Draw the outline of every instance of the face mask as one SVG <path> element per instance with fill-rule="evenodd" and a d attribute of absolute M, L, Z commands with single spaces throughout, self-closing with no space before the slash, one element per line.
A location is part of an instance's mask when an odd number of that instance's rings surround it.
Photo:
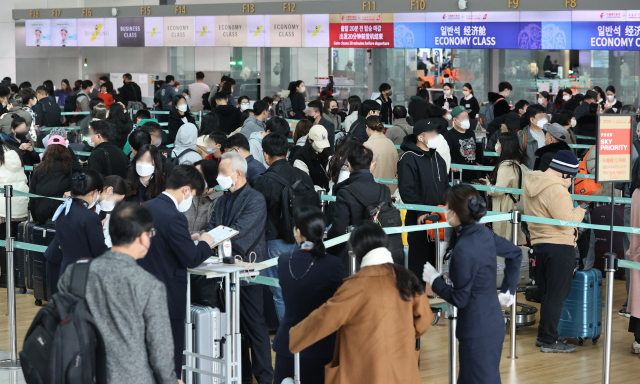
<path fill-rule="evenodd" d="M 67 147 L 68 149 L 69 144 L 69 140 L 65 140 L 65 147 Z"/>
<path fill-rule="evenodd" d="M 88 208 L 93 208 L 95 206 L 99 199 L 99 195 L 101 194 L 97 193 L 96 198 L 89 206 L 88 204 Z"/>
<path fill-rule="evenodd" d="M 448 114 L 445 116 L 446 120 L 450 121 L 452 120 L 452 116 L 449 114 Z"/>
<path fill-rule="evenodd" d="M 545 125 L 549 122 L 548 121 L 545 117 L 544 119 L 537 121 L 537 123 L 536 125 L 541 129 L 543 129 L 544 125 Z"/>
<path fill-rule="evenodd" d="M 393 96 L 392 95 L 392 91 L 390 91 L 387 93 L 387 97 Z"/>
<path fill-rule="evenodd" d="M 275 109 L 278 103 L 279 102 L 275 101 L 273 103 L 273 108 Z"/>
<path fill-rule="evenodd" d="M 215 149 L 207 147 L 206 149 L 208 153 L 213 154 L 217 152 L 217 149 Z"/>
<path fill-rule="evenodd" d="M 315 143 L 312 143 L 312 147 L 316 153 L 320 153 L 324 150 L 322 149 L 317 147 Z"/>
<path fill-rule="evenodd" d="M 115 204 L 107 199 L 106 197 L 105 200 L 101 201 L 99 204 L 101 211 L 107 212 L 111 212 L 115 208 Z"/>
<path fill-rule="evenodd" d="M 575 127 L 577 123 L 576 119 L 572 119 L 571 122 L 571 127 Z"/>
<path fill-rule="evenodd" d="M 183 200 L 178 206 L 179 213 L 180 212 L 186 212 L 191 206 L 193 197 L 189 191 L 188 197 L 185 198 L 183 194 Z"/>
<path fill-rule="evenodd" d="M 614 99 L 615 96 L 613 95 L 608 95 L 606 96 L 607 100 L 608 100 L 610 101 Z"/>
<path fill-rule="evenodd" d="M 538 104 L 543 104 L 544 100 L 543 98 L 538 98 Z"/>
<path fill-rule="evenodd" d="M 241 106 L 241 110 L 244 111 L 248 109 L 250 109 L 250 107 L 249 103 L 242 103 Z"/>
<path fill-rule="evenodd" d="M 495 152 L 499 154 L 501 154 L 501 146 L 499 142 L 498 142 L 495 147 Z"/>
<path fill-rule="evenodd" d="M 447 96 L 449 96 L 451 94 L 451 90 L 444 90 L 444 94 Z"/>
<path fill-rule="evenodd" d="M 331 111 L 332 114 L 334 115 L 338 114 L 339 110 L 339 108 L 332 108 Z"/>
<path fill-rule="evenodd" d="M 140 177 L 145 177 L 149 176 L 153 174 L 155 170 L 155 166 L 149 163 L 145 162 L 139 162 L 137 163 L 136 164 L 136 171 Z"/>
<path fill-rule="evenodd" d="M 27 138 L 27 132 L 16 132 L 15 135 L 15 137 L 21 141 L 21 142 L 28 141 Z"/>
<path fill-rule="evenodd" d="M 460 126 L 461 128 L 466 130 L 470 128 L 470 122 L 469 120 L 465 120 L 465 121 L 460 122 Z"/>
<path fill-rule="evenodd" d="M 89 92 L 90 93 L 92 93 L 94 90 L 94 88 L 91 88 Z"/>
<path fill-rule="evenodd" d="M 306 87 L 304 86 L 303 85 L 300 89 L 300 93 L 304 93 L 306 91 Z"/>
<path fill-rule="evenodd" d="M 226 190 L 230 189 L 234 184 L 233 180 L 232 180 L 231 176 L 225 176 L 220 174 L 216 179 L 221 189 Z"/>
<path fill-rule="evenodd" d="M 313 116 L 306 116 L 307 120 L 309 120 L 311 123 L 315 123 L 315 117 Z"/>
<path fill-rule="evenodd" d="M 427 144 L 426 144 L 429 149 L 436 149 L 439 145 L 439 136 L 436 136 L 436 137 L 429 139 L 428 140 Z"/>
<path fill-rule="evenodd" d="M 91 140 L 93 139 L 95 135 L 93 135 L 88 137 L 87 144 L 91 147 L 95 147 L 96 143 Z"/>
<path fill-rule="evenodd" d="M 154 140 L 153 145 L 157 147 L 159 147 L 161 145 L 162 141 L 162 139 L 160 138 L 158 138 Z"/>
<path fill-rule="evenodd" d="M 446 219 L 448 224 L 451 225 L 450 223 L 451 222 L 449 221 L 453 219 L 449 219 L 447 218 L 447 214 L 453 210 L 446 210 L 444 211 L 445 215 L 445 219 Z"/>
<path fill-rule="evenodd" d="M 186 112 L 187 110 L 187 105 L 185 104 L 181 105 L 180 105 L 176 108 L 181 112 Z"/>
<path fill-rule="evenodd" d="M 507 92 L 506 92 L 504 97 L 507 98 L 510 96 L 511 92 L 509 91 Z"/>
<path fill-rule="evenodd" d="M 564 95 L 563 98 L 564 101 L 568 101 L 570 98 L 570 96 L 568 95 Z"/>
<path fill-rule="evenodd" d="M 179 90 L 179 88 L 174 88 L 175 92 L 177 93 Z"/>

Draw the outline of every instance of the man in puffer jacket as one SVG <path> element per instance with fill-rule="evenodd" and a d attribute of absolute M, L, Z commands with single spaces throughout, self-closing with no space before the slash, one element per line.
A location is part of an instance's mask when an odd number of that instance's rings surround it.
<path fill-rule="evenodd" d="M 575 345 L 566 344 L 566 340 L 558 337 L 558 326 L 564 302 L 570 292 L 575 264 L 574 249 L 577 237 L 577 228 L 568 226 L 528 223 L 531 241 L 536 259 L 537 268 L 541 268 L 545 283 L 538 289 L 543 289 L 543 293 L 540 314 L 540 320 L 536 345 L 541 347 L 541 353 L 566 353 L 575 351 Z M 569 150 L 561 150 L 556 155 L 545 172 L 538 171 L 528 172 L 524 176 L 523 197 L 525 214 L 539 217 L 572 222 L 582 222 L 586 211 L 579 207 L 575 207 L 568 190 L 572 181 L 571 177 L 575 176 L 580 165 L 574 153 Z"/>

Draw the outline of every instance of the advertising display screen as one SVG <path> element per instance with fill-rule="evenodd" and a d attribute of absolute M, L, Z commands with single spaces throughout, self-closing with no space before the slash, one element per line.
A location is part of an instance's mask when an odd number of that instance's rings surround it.
<path fill-rule="evenodd" d="M 140 47 L 144 46 L 144 17 L 136 17 L 134 18 L 117 18 L 117 46 L 128 47 Z"/>
<path fill-rule="evenodd" d="M 195 34 L 194 29 L 194 17 L 164 17 L 164 46 L 168 47 L 193 46 L 195 45 L 194 38 Z"/>
<path fill-rule="evenodd" d="M 195 16 L 195 46 L 206 46 L 211 47 L 216 46 L 215 32 L 215 28 L 216 16 Z"/>
<path fill-rule="evenodd" d="M 26 46 L 51 46 L 50 25 L 51 20 L 25 20 L 26 38 L 25 42 Z"/>
<path fill-rule="evenodd" d="M 624 50 L 633 44 L 633 37 L 625 37 L 626 28 L 626 11 L 621 10 L 619 11 L 572 11 L 572 40 L 571 49 L 598 50 Z"/>
<path fill-rule="evenodd" d="M 50 21 L 51 41 L 51 46 L 78 46 L 77 33 L 77 19 L 55 19 Z"/>
<path fill-rule="evenodd" d="M 164 37 L 163 39 L 164 31 L 164 22 L 162 17 L 148 17 L 144 19 L 144 24 L 145 46 L 149 47 L 153 47 L 164 46 Z"/>
<path fill-rule="evenodd" d="M 472 24 L 469 29 L 463 31 L 464 36 L 470 36 L 473 48 L 482 48 L 505 49 L 516 48 L 518 45 L 518 36 L 520 28 L 519 12 L 472 12 Z"/>
<path fill-rule="evenodd" d="M 426 40 L 427 46 L 432 46 L 435 48 L 473 48 L 471 32 L 471 26 L 472 14 L 469 12 L 458 12 L 456 13 L 431 13 L 426 15 Z"/>
<path fill-rule="evenodd" d="M 303 15 L 302 19 L 303 21 L 303 28 L 304 32 L 302 38 L 302 46 L 307 47 L 329 47 L 329 28 L 330 30 L 329 14 L 312 14 L 310 15 Z"/>
<path fill-rule="evenodd" d="M 518 49 L 570 49 L 571 45 L 571 11 L 558 11 L 556 12 L 520 12 L 520 30 L 518 36 Z"/>
<path fill-rule="evenodd" d="M 266 27 L 265 32 L 265 46 L 274 47 L 302 47 L 302 37 L 303 31 L 301 17 L 300 15 L 267 15 L 265 18 L 265 23 Z"/>
<path fill-rule="evenodd" d="M 393 14 L 377 14 L 369 13 L 367 14 L 352 14 L 330 15 L 330 47 L 373 48 L 394 48 L 394 33 Z"/>
<path fill-rule="evenodd" d="M 113 18 L 104 19 L 102 18 L 94 18 L 90 19 L 78 19 L 77 24 L 78 46 L 92 47 L 117 46 L 117 19 Z"/>

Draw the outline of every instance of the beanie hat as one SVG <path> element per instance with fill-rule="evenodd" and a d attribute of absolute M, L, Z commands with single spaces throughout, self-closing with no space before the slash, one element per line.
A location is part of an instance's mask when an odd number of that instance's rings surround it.
<path fill-rule="evenodd" d="M 558 140 L 562 141 L 566 141 L 568 134 L 567 130 L 564 127 L 557 123 L 552 123 L 554 124 L 548 125 L 545 128 L 546 132 L 550 134 L 550 135 Z"/>
<path fill-rule="evenodd" d="M 505 124 L 510 131 L 516 132 L 520 130 L 520 117 L 517 112 L 510 112 L 506 115 Z"/>
<path fill-rule="evenodd" d="M 457 106 L 451 110 L 451 116 L 453 117 L 457 117 L 460 113 L 465 112 L 466 112 L 466 108 L 462 106 L 459 105 Z"/>
<path fill-rule="evenodd" d="M 548 167 L 563 174 L 566 174 L 571 176 L 575 176 L 578 172 L 579 164 L 577 158 L 573 152 L 569 150 L 559 150 L 556 154 L 551 163 Z"/>

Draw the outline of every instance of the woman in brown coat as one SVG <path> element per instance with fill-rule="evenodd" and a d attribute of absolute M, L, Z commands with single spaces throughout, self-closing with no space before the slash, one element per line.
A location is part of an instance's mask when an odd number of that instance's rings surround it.
<path fill-rule="evenodd" d="M 640 271 L 631 269 L 630 272 L 630 281 L 628 303 L 628 310 L 630 314 L 629 332 L 634 334 L 635 339 L 632 345 L 632 352 L 640 355 Z M 636 188 L 632 195 L 630 226 L 636 228 L 640 228 L 640 190 L 637 185 L 632 187 Z M 630 245 L 626 255 L 630 261 L 640 262 L 640 235 L 636 234 L 630 234 Z"/>
<path fill-rule="evenodd" d="M 417 362 L 419 356 L 415 349 L 415 340 L 427 331 L 434 317 L 421 283 L 414 274 L 394 262 L 387 248 L 387 238 L 380 226 L 366 221 L 351 233 L 350 243 L 356 258 L 361 264 L 360 271 L 345 281 L 331 299 L 290 330 L 289 350 L 296 353 L 337 331 L 335 350 L 333 360 L 325 369 L 325 383 L 357 383 L 378 384 L 398 383 L 409 384 L 422 382 Z"/>

